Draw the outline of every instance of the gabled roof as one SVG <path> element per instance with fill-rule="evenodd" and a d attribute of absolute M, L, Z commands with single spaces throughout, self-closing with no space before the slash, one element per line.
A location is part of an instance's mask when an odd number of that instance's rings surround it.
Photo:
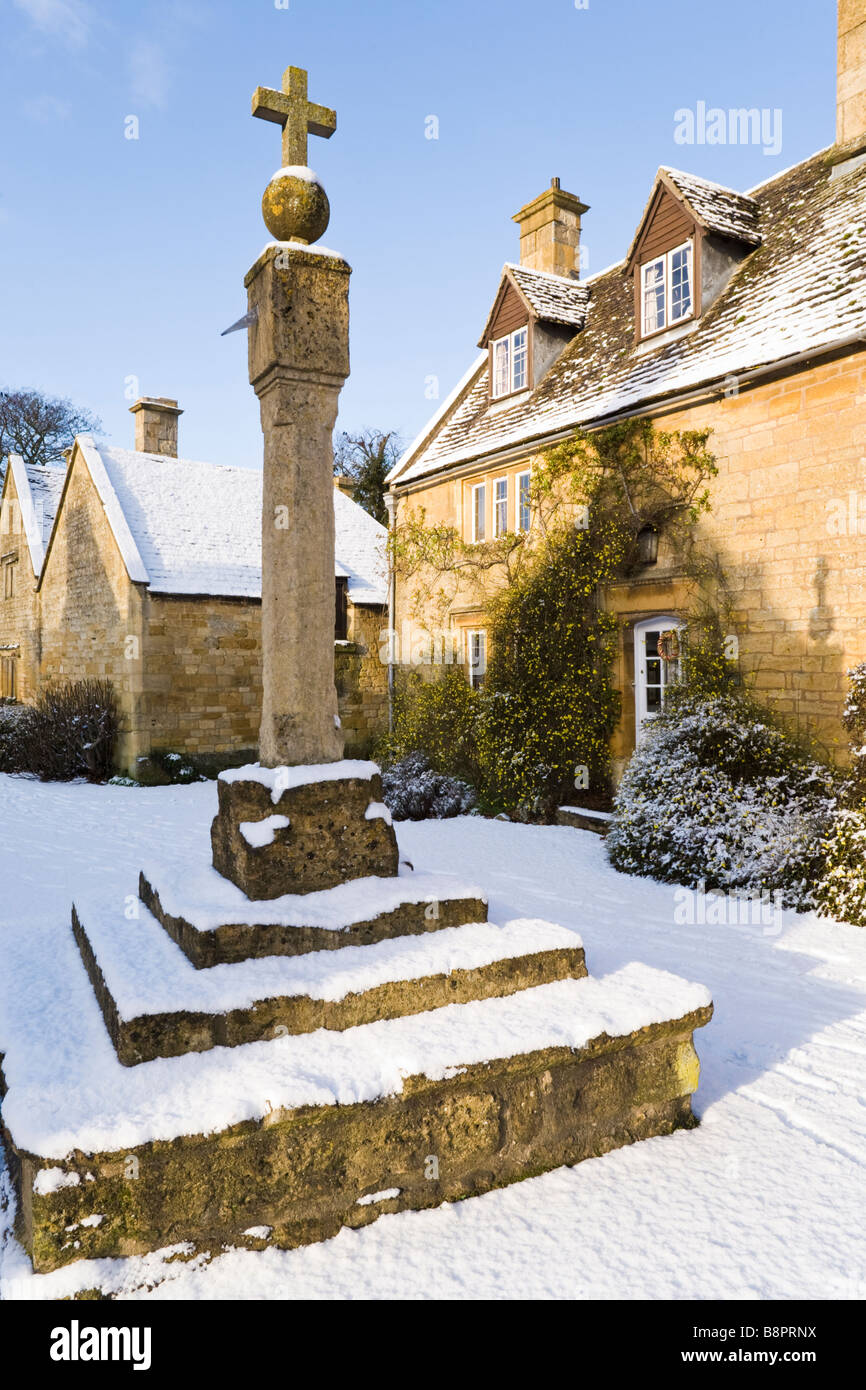
<path fill-rule="evenodd" d="M 626 268 L 630 271 L 632 262 L 648 220 L 652 214 L 660 190 L 667 189 L 679 202 L 683 203 L 703 230 L 755 246 L 761 243 L 761 235 L 758 229 L 760 210 L 758 202 L 750 197 L 697 176 L 664 166 L 659 168 L 653 186 L 626 256 Z"/>
<path fill-rule="evenodd" d="M 650 413 L 654 402 L 801 354 L 825 350 L 841 340 L 866 336 L 866 164 L 832 179 L 832 151 L 823 151 L 754 189 L 751 198 L 759 209 L 762 243 L 738 267 L 712 306 L 681 336 L 658 345 L 634 343 L 634 291 L 621 263 L 585 280 L 590 296 L 584 328 L 565 349 L 531 395 L 506 409 L 490 409 L 486 362 L 481 362 L 439 428 L 403 457 L 391 480 L 399 485 L 505 450 L 537 447 L 577 426 L 589 427 L 624 412 Z"/>
<path fill-rule="evenodd" d="M 576 331 L 583 326 L 589 294 L 584 284 L 573 278 L 535 270 L 524 266 L 507 263 L 503 268 L 498 291 L 479 342 L 482 347 L 487 344 L 500 304 L 509 284 L 513 285 L 531 317 L 548 322 L 574 326 Z"/>
<path fill-rule="evenodd" d="M 46 549 L 63 488 L 66 472 L 66 465 L 37 465 L 26 463 L 20 455 L 9 454 L 9 467 L 15 486 L 21 513 L 21 520 L 35 577 L 39 578 L 44 562 Z"/>
<path fill-rule="evenodd" d="M 76 440 L 95 485 L 130 578 L 157 593 L 253 598 L 261 596 L 261 539 L 262 471 L 97 446 L 88 435 Z M 355 603 L 385 604 L 387 596 L 385 548 L 386 529 L 355 503 L 334 488 L 336 535 L 335 575 L 347 577 L 349 598 Z"/>

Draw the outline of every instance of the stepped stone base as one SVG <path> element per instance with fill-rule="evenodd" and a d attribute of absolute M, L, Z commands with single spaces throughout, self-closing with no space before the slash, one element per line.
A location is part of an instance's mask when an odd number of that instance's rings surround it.
<path fill-rule="evenodd" d="M 78 911 L 73 907 L 72 928 L 118 1059 L 126 1067 L 163 1057 L 170 1057 L 275 1038 L 281 1034 L 298 1035 L 321 1029 L 340 1031 L 375 1021 L 403 1017 L 454 1004 L 505 996 L 526 989 L 568 978 L 584 978 L 587 974 L 583 948 L 578 945 L 504 957 L 470 969 L 459 969 L 414 978 L 390 980 L 336 1000 L 318 998 L 306 993 L 263 998 L 246 1007 L 220 1012 L 182 1011 L 143 1013 L 128 1020 L 122 1017 Z"/>
<path fill-rule="evenodd" d="M 384 1212 L 433 1207 L 604 1153 L 623 1145 L 693 1125 L 689 1097 L 697 1086 L 699 1066 L 692 1040 L 693 1029 L 709 1020 L 710 1006 L 669 1022 L 649 1026 L 625 1037 L 600 1036 L 579 1049 L 557 1047 L 463 1068 L 443 1081 L 415 1075 L 404 1082 L 402 1094 L 366 1103 L 281 1110 L 216 1134 L 149 1143 L 125 1152 L 74 1155 L 59 1166 L 74 1184 L 35 1193 L 35 1174 L 58 1163 L 16 1149 L 9 1133 L 2 1132 L 20 1199 L 16 1231 L 40 1273 L 79 1259 L 140 1254 L 182 1241 L 217 1253 L 225 1244 L 262 1248 L 263 1238 L 245 1232 L 267 1226 L 269 1243 L 286 1249 L 330 1238 L 344 1226 L 363 1226 Z"/>
<path fill-rule="evenodd" d="M 397 844 L 389 813 L 382 803 L 381 780 L 375 765 L 348 761 L 302 771 L 311 776 L 328 768 L 345 769 L 346 775 L 303 781 L 280 790 L 279 775 L 298 774 L 298 768 L 262 769 L 255 766 L 222 774 L 218 780 L 219 809 L 211 828 L 214 867 L 253 900 L 260 900 L 327 889 L 356 878 L 397 875 L 399 858 Z M 257 843 L 256 825 L 266 821 L 265 843 Z"/>
<path fill-rule="evenodd" d="M 364 945 L 404 935 L 414 935 L 487 919 L 487 902 L 481 897 L 431 897 L 417 901 L 405 899 L 369 917 L 338 928 L 310 925 L 291 925 L 269 922 L 230 922 L 204 931 L 179 914 L 168 912 L 161 902 L 158 888 L 142 872 L 139 883 L 139 894 L 142 901 L 197 968 L 206 968 L 222 963 L 232 963 L 274 955 L 300 955 L 311 951 L 336 950 L 352 945 Z M 391 880 L 404 886 L 408 895 L 412 885 L 411 880 Z"/>

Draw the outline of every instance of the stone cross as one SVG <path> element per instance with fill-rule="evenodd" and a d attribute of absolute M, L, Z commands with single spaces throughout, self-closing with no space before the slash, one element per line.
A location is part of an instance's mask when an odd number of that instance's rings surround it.
<path fill-rule="evenodd" d="M 290 67 L 283 78 L 284 94 L 257 89 L 252 114 L 286 122 L 283 158 L 292 162 L 273 175 L 263 198 L 264 219 L 278 241 L 266 248 L 248 274 L 249 378 L 259 398 L 264 441 L 262 559 L 262 613 L 263 699 L 259 754 L 264 767 L 332 762 L 341 759 L 343 747 L 334 678 L 335 538 L 332 435 L 340 390 L 349 370 L 348 264 L 333 252 L 307 250 L 327 226 L 328 204 L 324 190 L 309 170 L 290 167 L 305 163 L 307 131 L 330 135 L 336 126 L 335 114 L 306 102 L 307 73 Z"/>
<path fill-rule="evenodd" d="M 284 72 L 281 91 L 258 86 L 252 98 L 252 115 L 277 123 L 283 127 L 282 142 L 282 165 L 286 167 L 307 165 L 307 139 L 309 134 L 330 138 L 336 130 L 336 116 L 335 111 L 308 101 L 308 75 L 305 70 L 290 66 Z"/>

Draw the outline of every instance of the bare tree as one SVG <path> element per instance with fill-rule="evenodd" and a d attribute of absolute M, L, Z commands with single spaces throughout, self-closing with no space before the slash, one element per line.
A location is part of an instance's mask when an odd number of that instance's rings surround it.
<path fill-rule="evenodd" d="M 67 399 L 49 397 L 36 390 L 2 390 L 0 394 L 0 460 L 10 453 L 20 454 L 27 464 L 43 465 L 60 462 L 66 449 L 72 445 L 76 434 L 101 430 L 101 421 L 88 411 L 76 407 Z"/>
<path fill-rule="evenodd" d="M 402 453 L 402 442 L 396 431 L 385 432 L 373 429 L 366 429 L 355 434 L 342 432 L 336 436 L 334 447 L 334 474 L 352 479 L 354 500 L 384 525 L 388 523 L 384 500 L 386 476 Z"/>

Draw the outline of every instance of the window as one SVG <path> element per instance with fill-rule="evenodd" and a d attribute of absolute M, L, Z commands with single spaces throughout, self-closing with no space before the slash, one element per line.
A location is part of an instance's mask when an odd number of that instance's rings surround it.
<path fill-rule="evenodd" d="M 482 630 L 467 631 L 467 660 L 469 668 L 469 677 L 470 685 L 475 689 L 479 689 L 483 686 L 486 669 L 486 632 Z"/>
<path fill-rule="evenodd" d="M 518 513 L 518 530 L 522 532 L 528 532 L 531 524 L 530 479 L 529 471 L 519 474 L 517 479 L 518 493 L 517 501 Z"/>
<path fill-rule="evenodd" d="M 646 336 L 690 317 L 693 312 L 692 263 L 693 247 L 691 240 L 641 267 L 642 335 Z"/>
<path fill-rule="evenodd" d="M 472 490 L 472 542 L 484 541 L 486 537 L 486 485 L 482 483 L 474 486 Z"/>
<path fill-rule="evenodd" d="M 493 342 L 492 347 L 492 395 L 497 398 L 524 389 L 528 384 L 528 328 L 525 326 Z"/>
<path fill-rule="evenodd" d="M 508 480 L 506 476 L 495 481 L 494 488 L 494 536 L 500 536 L 506 533 L 508 529 Z"/>
<path fill-rule="evenodd" d="M 15 560 L 3 562 L 3 593 L 4 599 L 12 599 L 15 594 Z"/>
<path fill-rule="evenodd" d="M 348 578 L 343 576 L 337 576 L 335 582 L 336 586 L 335 629 L 335 641 L 345 641 L 348 637 L 348 596 L 347 592 Z"/>
<path fill-rule="evenodd" d="M 0 695 L 4 698 L 15 699 L 17 687 L 16 682 L 16 661 L 14 657 L 3 657 L 0 661 Z"/>
<path fill-rule="evenodd" d="M 634 631 L 635 649 L 636 742 L 640 742 L 644 726 L 664 708 L 668 689 L 680 679 L 679 636 L 682 626 L 677 618 L 661 615 L 637 624 Z"/>

